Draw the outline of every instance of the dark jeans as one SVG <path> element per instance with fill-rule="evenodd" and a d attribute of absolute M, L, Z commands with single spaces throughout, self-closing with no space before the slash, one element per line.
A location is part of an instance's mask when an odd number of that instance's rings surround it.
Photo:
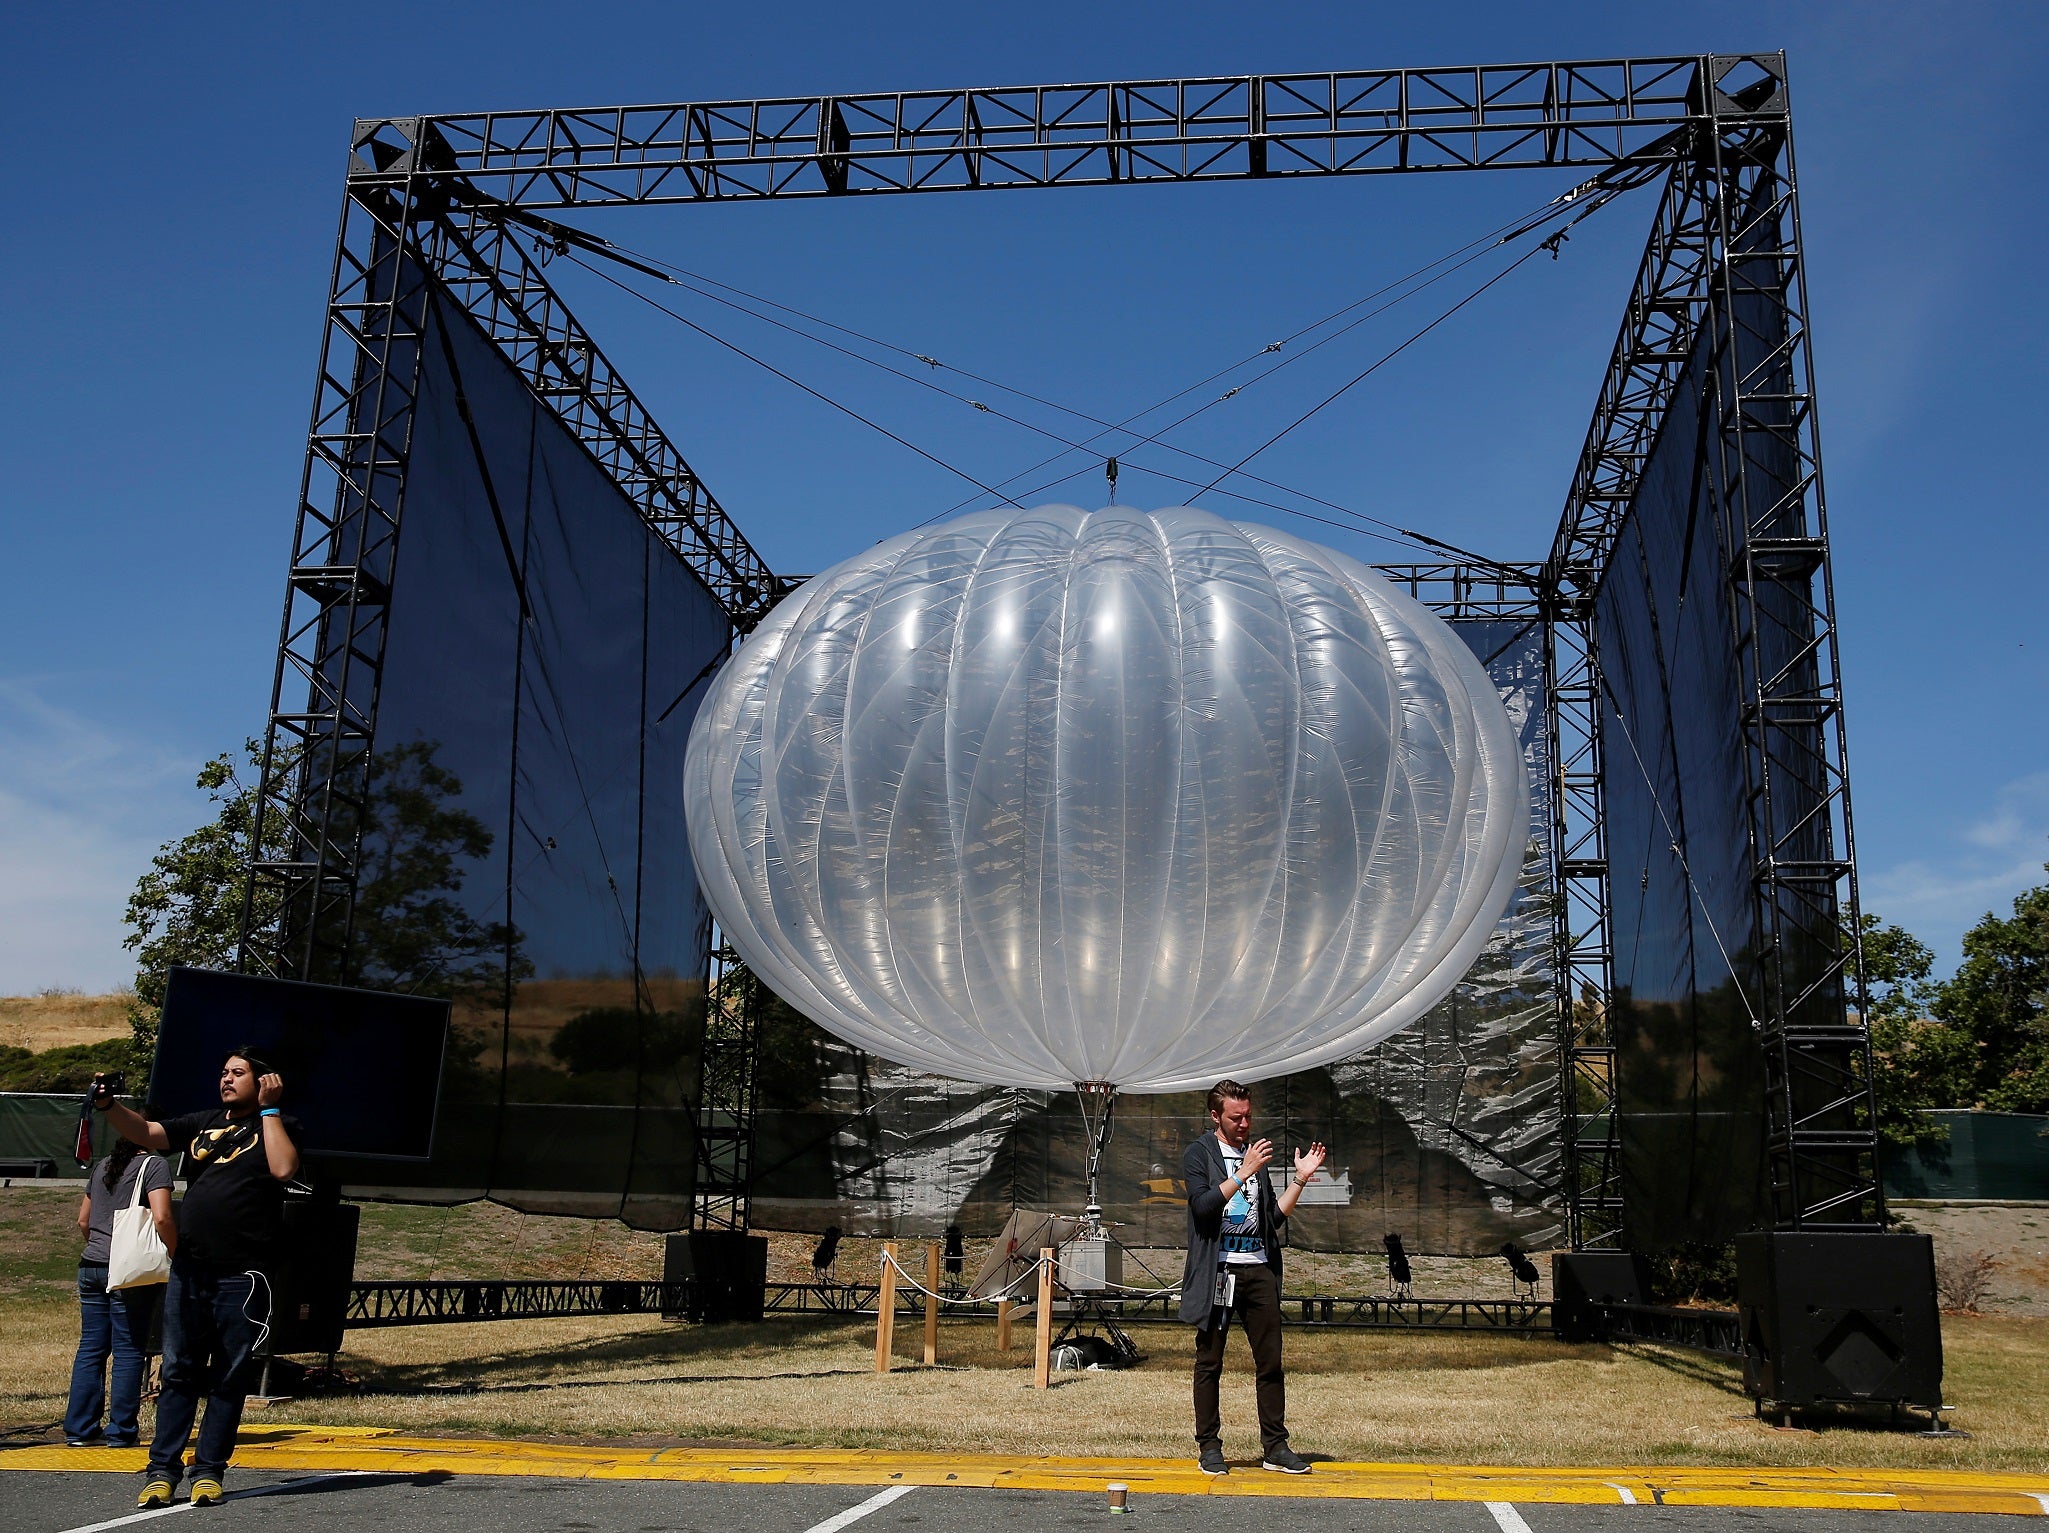
<path fill-rule="evenodd" d="M 228 1271 L 186 1259 L 182 1254 L 174 1257 L 165 1299 L 162 1374 L 147 1476 L 177 1484 L 201 1395 L 207 1400 L 191 1467 L 195 1477 L 221 1478 L 231 1455 L 246 1395 L 256 1379 L 258 1341 L 267 1335 L 273 1295 L 262 1273 Z"/>
<path fill-rule="evenodd" d="M 104 1441 L 111 1446 L 134 1446 L 139 1440 L 139 1405 L 147 1365 L 145 1349 L 157 1286 L 108 1291 L 108 1265 L 81 1263 L 76 1273 L 81 1315 L 80 1340 L 74 1363 L 64 1427 L 67 1440 L 84 1441 L 101 1435 L 101 1414 L 106 1414 Z M 112 1357 L 112 1388 L 107 1387 L 107 1364 Z"/>
<path fill-rule="evenodd" d="M 1282 1357 L 1282 1323 L 1280 1286 L 1270 1266 L 1238 1265 L 1235 1303 L 1231 1311 L 1212 1311 L 1212 1324 L 1197 1331 L 1194 1369 L 1195 1436 L 1199 1445 L 1221 1444 L 1220 1385 L 1229 1322 L 1234 1314 L 1249 1341 L 1255 1369 L 1257 1407 L 1263 1450 L 1269 1454 L 1287 1444 L 1289 1435 L 1285 1423 L 1285 1378 Z"/>

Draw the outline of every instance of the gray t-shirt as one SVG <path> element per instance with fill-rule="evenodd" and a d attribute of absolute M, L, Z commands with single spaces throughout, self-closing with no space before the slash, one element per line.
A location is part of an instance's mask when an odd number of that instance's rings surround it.
<path fill-rule="evenodd" d="M 145 1152 L 134 1159 L 118 1179 L 114 1189 L 107 1188 L 105 1176 L 107 1161 L 103 1159 L 93 1164 L 88 1181 L 88 1195 L 90 1202 L 88 1235 L 80 1260 L 82 1264 L 103 1265 L 109 1263 L 112 1220 L 116 1210 L 129 1205 L 136 1195 L 136 1177 L 143 1176 L 142 1199 L 146 1206 L 150 1193 L 174 1186 L 169 1162 L 162 1156 Z"/>

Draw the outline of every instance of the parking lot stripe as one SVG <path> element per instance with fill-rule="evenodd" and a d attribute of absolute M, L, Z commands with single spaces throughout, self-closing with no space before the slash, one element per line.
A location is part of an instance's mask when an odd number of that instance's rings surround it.
<path fill-rule="evenodd" d="M 906 1484 L 889 1487 L 850 1508 L 807 1529 L 804 1533 L 836 1533 L 873 1512 L 909 1494 L 916 1486 Z"/>
<path fill-rule="evenodd" d="M 1531 1527 L 1511 1503 L 1490 1501 L 1483 1503 L 1502 1533 L 1532 1533 Z"/>
<path fill-rule="evenodd" d="M 189 1501 L 151 1509 L 63 1531 L 65 1533 L 103 1533 L 108 1530 L 191 1510 L 193 1505 Z M 362 1472 L 352 1470 L 313 1475 L 275 1484 L 253 1487 L 228 1493 L 223 1500 L 245 1499 L 341 1478 L 354 1477 Z"/>

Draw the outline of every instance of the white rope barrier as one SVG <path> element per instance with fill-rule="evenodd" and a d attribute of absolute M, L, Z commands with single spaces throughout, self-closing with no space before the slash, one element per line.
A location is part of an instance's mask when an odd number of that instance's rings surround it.
<path fill-rule="evenodd" d="M 991 1295 L 958 1297 L 935 1292 L 923 1286 L 891 1254 L 884 1252 L 881 1261 L 896 1270 L 901 1286 L 944 1304 L 965 1306 L 991 1303 L 1006 1297 L 1018 1297 L 1010 1291 L 1027 1282 L 1036 1283 L 1038 1263 L 1034 1260 L 1027 1269 L 1003 1288 Z M 1084 1296 L 1096 1294 L 1115 1289 L 1120 1297 L 1153 1298 L 1181 1292 L 1181 1284 L 1175 1284 L 1153 1289 L 1143 1289 L 1105 1280 L 1099 1288 L 1081 1291 L 1068 1290 L 1070 1298 L 1079 1292 Z"/>
<path fill-rule="evenodd" d="M 923 1298 L 923 1361 L 928 1368 L 938 1363 L 941 1305 L 982 1310 L 995 1300 L 999 1350 L 1010 1351 L 1013 1322 L 1028 1314 L 1034 1316 L 1033 1388 L 1051 1388 L 1055 1310 L 1055 1248 L 1042 1247 L 1039 1255 L 992 1295 L 949 1295 L 925 1284 L 899 1261 L 894 1242 L 880 1251 L 880 1286 L 876 1308 L 875 1373 L 886 1374 L 892 1370 L 896 1323 L 902 1312 L 896 1296 L 906 1290 Z M 1107 1280 L 1096 1287 L 1066 1289 L 1062 1295 L 1078 1320 L 1087 1316 L 1109 1326 L 1120 1350 L 1134 1351 L 1101 1305 L 1106 1298 L 1113 1303 L 1129 1298 L 1143 1301 L 1175 1293 L 1172 1287 L 1145 1289 Z M 1018 1289 L 1030 1283 L 1038 1292 L 1022 1311 L 1013 1309 Z M 939 1257 L 938 1244 L 925 1246 L 926 1274 L 935 1273 Z"/>
<path fill-rule="evenodd" d="M 1127 1297 L 1146 1298 L 1160 1297 L 1181 1292 L 1183 1287 L 1179 1282 L 1158 1288 L 1140 1289 L 1124 1283 L 1106 1281 L 1101 1286 L 1106 1289 L 1115 1289 L 1122 1295 Z"/>
<path fill-rule="evenodd" d="M 1026 1270 L 994 1294 L 983 1296 L 951 1296 L 928 1289 L 920 1283 L 889 1252 L 883 1252 L 882 1262 L 895 1270 L 902 1286 L 944 1304 L 965 1306 L 991 1303 L 1007 1297 L 1018 1297 L 1012 1290 L 1027 1282 L 1036 1283 L 1038 1263 L 1034 1260 Z"/>

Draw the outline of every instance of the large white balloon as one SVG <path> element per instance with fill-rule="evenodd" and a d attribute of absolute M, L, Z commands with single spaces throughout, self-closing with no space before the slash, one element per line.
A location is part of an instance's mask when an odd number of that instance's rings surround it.
<path fill-rule="evenodd" d="M 993 510 L 894 538 L 813 578 L 772 613 L 726 665 L 693 728 L 685 774 L 691 845 L 709 904 L 737 951 L 777 992 L 836 1035 L 888 1059 L 966 1080 L 1052 1089 L 1099 1081 L 1137 1092 L 1194 1089 L 1227 1074 L 1251 1080 L 1348 1056 L 1416 1019 L 1462 978 L 1505 906 L 1523 862 L 1529 795 L 1514 731 L 1484 669 L 1446 624 L 1352 558 L 1293 537 L 1196 510 Z"/>

